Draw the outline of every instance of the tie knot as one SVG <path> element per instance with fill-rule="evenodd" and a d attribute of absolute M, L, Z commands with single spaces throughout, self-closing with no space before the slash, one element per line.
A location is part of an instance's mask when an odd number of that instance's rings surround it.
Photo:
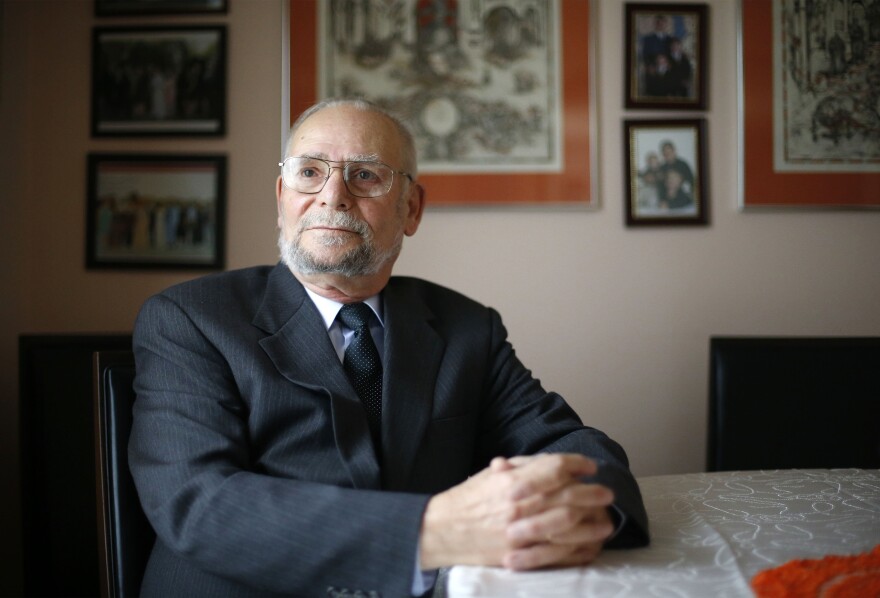
<path fill-rule="evenodd" d="M 345 326 L 352 330 L 357 330 L 368 325 L 372 313 L 372 309 L 364 303 L 361 302 L 357 303 L 344 305 L 339 312 L 338 316 Z"/>

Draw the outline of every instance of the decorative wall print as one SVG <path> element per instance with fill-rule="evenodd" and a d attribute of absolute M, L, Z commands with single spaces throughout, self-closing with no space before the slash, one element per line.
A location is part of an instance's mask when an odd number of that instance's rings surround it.
<path fill-rule="evenodd" d="M 446 204 L 591 201 L 591 121 L 589 75 L 589 29 L 590 3 L 586 0 L 435 0 L 365 0 L 361 2 L 291 0 L 291 117 L 320 97 L 365 97 L 399 114 L 414 132 L 419 151 L 420 177 L 429 189 L 429 202 Z M 316 21 L 311 21 L 308 8 L 311 4 Z"/>
<path fill-rule="evenodd" d="M 461 2 L 457 4 L 414 2 L 320 2 L 322 97 L 364 96 L 394 111 L 408 122 L 417 139 L 421 172 L 558 170 L 560 162 L 560 66 L 558 24 L 555 3 L 524 0 L 509 0 L 497 3 Z"/>
<path fill-rule="evenodd" d="M 97 136 L 154 136 L 165 135 L 218 136 L 225 133 L 226 41 L 226 26 L 174 26 L 176 27 L 95 28 L 93 40 L 92 95 L 92 135 Z"/>
<path fill-rule="evenodd" d="M 784 0 L 774 3 L 774 61 L 781 67 L 775 69 L 774 93 L 775 165 L 777 171 L 805 172 L 822 171 L 853 172 L 880 172 L 880 2 L 841 0 L 825 3 Z"/>
<path fill-rule="evenodd" d="M 88 268 L 132 268 L 221 269 L 224 265 L 225 196 L 226 158 L 221 155 L 201 155 L 89 154 L 88 161 L 87 231 L 86 263 Z"/>
<path fill-rule="evenodd" d="M 805 2 L 792 0 L 751 0 L 741 3 L 741 36 L 742 110 L 741 206 L 746 207 L 800 207 L 851 208 L 880 206 L 880 16 L 880 0 L 830 0 Z"/>

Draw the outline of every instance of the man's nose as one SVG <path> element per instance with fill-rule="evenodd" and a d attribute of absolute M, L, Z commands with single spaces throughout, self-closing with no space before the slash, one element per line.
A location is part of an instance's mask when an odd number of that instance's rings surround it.
<path fill-rule="evenodd" d="M 352 202 L 351 195 L 344 180 L 344 172 L 343 167 L 336 166 L 330 168 L 328 176 L 324 186 L 319 195 L 321 203 L 330 207 L 345 209 L 352 206 Z M 338 176 L 334 176 L 334 171 L 338 171 Z"/>

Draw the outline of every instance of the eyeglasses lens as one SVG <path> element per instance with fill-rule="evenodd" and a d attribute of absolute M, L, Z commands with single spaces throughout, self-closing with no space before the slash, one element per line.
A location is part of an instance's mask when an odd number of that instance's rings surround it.
<path fill-rule="evenodd" d="M 292 157 L 284 161 L 282 169 L 282 176 L 284 184 L 295 191 L 303 193 L 317 193 L 321 191 L 332 173 L 332 169 L 340 167 L 348 191 L 357 197 L 376 197 L 387 193 L 393 182 L 393 169 L 381 163 L 368 161 L 350 162 L 345 162 L 343 166 L 332 166 L 326 161 L 314 158 Z"/>

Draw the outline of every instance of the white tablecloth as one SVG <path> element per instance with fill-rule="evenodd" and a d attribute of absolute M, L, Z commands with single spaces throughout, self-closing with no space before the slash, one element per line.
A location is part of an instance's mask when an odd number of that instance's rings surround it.
<path fill-rule="evenodd" d="M 498 568 L 455 567 L 449 572 L 447 592 L 449 598 L 480 597 L 567 598 L 583 596 L 644 597 L 706 597 L 717 598 L 753 596 L 748 583 L 757 572 L 799 558 L 818 558 L 831 554 L 845 555 L 865 552 L 880 544 L 880 470 L 845 469 L 707 473 L 645 477 L 639 480 L 649 516 L 652 545 L 642 549 L 605 551 L 590 567 L 532 572 L 512 572 Z"/>

